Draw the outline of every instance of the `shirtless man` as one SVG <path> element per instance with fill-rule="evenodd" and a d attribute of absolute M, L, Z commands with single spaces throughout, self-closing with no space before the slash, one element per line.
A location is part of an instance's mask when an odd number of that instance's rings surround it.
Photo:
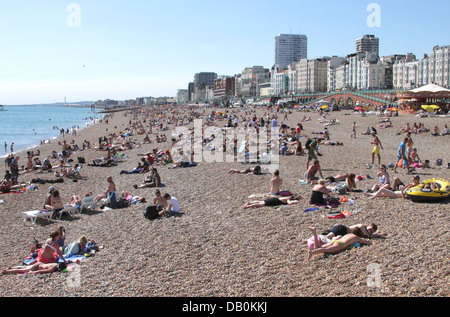
<path fill-rule="evenodd" d="M 98 195 L 95 199 L 95 201 L 99 201 L 102 199 L 107 198 L 109 193 L 117 191 L 116 188 L 115 184 L 111 176 L 108 176 L 107 180 L 108 184 L 108 187 L 105 193 L 103 194 Z"/>
<path fill-rule="evenodd" d="M 306 173 L 306 181 L 311 184 L 315 183 L 319 178 L 315 176 L 317 173 L 318 171 L 322 179 L 323 178 L 324 178 L 322 173 L 320 164 L 318 160 L 314 161 L 313 165 L 310 166 Z"/>
<path fill-rule="evenodd" d="M 270 193 L 272 195 L 279 195 L 279 194 L 281 191 L 281 187 L 283 183 L 283 181 L 280 177 L 279 175 L 279 171 L 278 170 L 274 172 L 273 176 L 270 181 L 270 188 L 271 186 Z"/>
<path fill-rule="evenodd" d="M 380 149 L 380 148 L 383 149 L 381 142 L 377 136 L 375 132 L 373 132 L 371 133 L 374 139 L 372 139 L 374 140 L 370 143 L 375 145 L 374 146 L 372 154 L 372 166 L 374 163 L 375 155 L 377 155 L 378 159 L 378 164 L 381 164 Z"/>

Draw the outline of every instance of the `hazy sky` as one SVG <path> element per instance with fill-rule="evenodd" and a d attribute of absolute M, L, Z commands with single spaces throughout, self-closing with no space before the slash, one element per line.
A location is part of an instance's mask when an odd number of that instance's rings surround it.
<path fill-rule="evenodd" d="M 307 34 L 308 38 L 308 58 L 337 55 L 343 56 L 355 52 L 355 39 L 365 34 L 373 34 L 380 38 L 380 55 L 415 53 L 418 59 L 429 53 L 434 45 L 450 45 L 450 28 L 448 20 L 449 0 L 410 1 L 398 0 L 393 1 L 335 0 L 309 1 L 239 0 L 218 1 L 210 0 L 127 1 L 119 0 L 48 1 L 42 0 L 0 0 L 0 105 L 61 102 L 66 97 L 68 102 L 103 99 L 107 98 L 121 100 L 147 96 L 174 96 L 178 88 L 184 90 L 197 72 L 215 72 L 221 75 L 233 75 L 241 72 L 246 67 L 257 65 L 270 68 L 274 61 L 274 37 L 281 33 Z"/>

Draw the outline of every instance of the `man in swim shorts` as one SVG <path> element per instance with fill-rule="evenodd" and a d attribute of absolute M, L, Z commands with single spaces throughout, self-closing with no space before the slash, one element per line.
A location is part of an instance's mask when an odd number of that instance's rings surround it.
<path fill-rule="evenodd" d="M 374 131 L 370 134 L 373 136 L 374 140 L 370 143 L 375 145 L 374 146 L 372 153 L 372 163 L 370 164 L 374 164 L 375 155 L 377 155 L 378 159 L 378 164 L 381 164 L 380 149 L 380 148 L 383 149 L 381 142 Z"/>

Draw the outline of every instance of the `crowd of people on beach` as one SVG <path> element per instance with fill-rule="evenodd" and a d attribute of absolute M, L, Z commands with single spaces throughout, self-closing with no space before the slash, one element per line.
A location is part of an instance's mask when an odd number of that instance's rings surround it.
<path fill-rule="evenodd" d="M 5 160 L 5 166 L 9 169 L 0 185 L 0 192 L 7 193 L 13 190 L 22 190 L 31 184 L 19 184 L 19 174 L 31 172 L 41 173 L 45 171 L 54 172 L 57 177 L 74 178 L 80 177 L 82 158 L 78 155 L 79 162 L 72 168 L 68 163 L 73 161 L 74 154 L 81 154 L 85 151 L 97 151 L 102 154 L 87 165 L 95 168 L 115 166 L 119 163 L 127 162 L 127 151 L 140 148 L 145 144 L 153 146 L 152 150 L 138 154 L 140 158 L 138 164 L 121 170 L 118 175 L 142 174 L 142 180 L 133 185 L 134 190 L 155 188 L 155 195 L 151 201 L 139 195 L 132 194 L 126 189 L 118 190 L 111 174 L 106 177 L 106 189 L 96 194 L 92 192 L 71 194 L 68 205 L 80 207 L 84 198 L 90 197 L 102 207 L 117 208 L 139 203 L 149 203 L 155 206 L 160 217 L 180 214 L 181 210 L 179 200 L 168 192 L 161 194 L 161 188 L 167 187 L 160 173 L 160 168 L 183 168 L 195 166 L 194 151 L 186 152 L 179 148 L 173 153 L 173 146 L 184 141 L 183 136 L 172 134 L 169 141 L 165 133 L 176 127 L 189 125 L 197 119 L 203 119 L 203 127 L 218 127 L 217 133 L 208 136 L 202 135 L 202 146 L 211 150 L 222 150 L 250 157 L 249 137 L 241 152 L 237 139 L 232 142 L 222 141 L 222 146 L 215 148 L 216 141 L 221 139 L 221 128 L 238 128 L 247 133 L 260 133 L 265 130 L 277 132 L 280 156 L 306 156 L 305 183 L 311 186 L 310 204 L 330 208 L 339 203 L 333 193 L 342 195 L 363 191 L 357 188 L 356 182 L 364 177 L 351 172 L 324 177 L 319 157 L 323 156 L 321 146 L 343 146 L 343 142 L 331 140 L 330 126 L 340 123 L 322 110 L 316 112 L 325 129 L 306 134 L 302 123 L 312 120 L 306 116 L 292 128 L 286 125 L 292 110 L 269 109 L 263 116 L 257 117 L 254 110 L 230 109 L 224 113 L 191 108 L 188 112 L 163 107 L 159 109 L 148 109 L 127 113 L 130 118 L 128 125 L 122 132 L 109 132 L 109 120 L 113 115 L 106 116 L 102 121 L 109 133 L 94 142 L 86 140 L 79 146 L 73 141 L 59 140 L 60 153 L 54 152 L 40 161 L 40 153 L 27 152 L 27 164 L 20 167 L 19 156 L 11 154 Z M 369 238 L 387 235 L 378 231 L 376 224 L 346 227 L 340 226 L 331 228 L 327 234 L 317 235 L 316 228 L 310 228 L 313 235 L 308 241 L 308 260 L 318 253 L 335 253 L 357 244 L 370 244 Z M 391 179 L 386 166 L 381 163 L 381 152 L 384 148 L 375 127 L 368 128 L 361 135 L 371 135 L 373 147 L 370 166 L 374 166 L 376 157 L 380 171 L 376 175 L 377 181 L 363 193 L 370 199 L 385 197 L 407 199 L 406 191 L 420 183 L 420 176 L 414 175 L 410 183 L 406 185 L 398 178 Z M 9 268 L 2 273 L 42 273 L 53 272 L 61 268 L 57 262 L 65 259 L 67 247 L 60 243 L 64 236 L 64 229 L 51 233 L 49 239 L 39 248 L 31 251 L 37 255 L 35 262 L 24 267 Z M 398 168 L 405 168 L 409 174 L 416 168 L 430 168 L 430 160 L 421 161 L 411 135 L 431 131 L 424 128 L 422 123 L 414 123 L 412 128 L 408 123 L 399 133 L 406 134 L 398 149 L 397 161 L 392 168 L 395 174 Z M 277 169 L 270 179 L 268 192 L 263 199 L 250 201 L 244 204 L 243 209 L 296 205 L 306 198 L 283 189 L 283 181 Z M 53 212 L 52 218 L 57 220 L 65 205 L 56 186 L 50 186 L 41 208 Z M 87 239 L 83 236 L 70 249 L 70 253 L 85 252 Z M 261 174 L 261 166 L 238 170 L 230 170 L 228 174 Z M 436 128 L 430 134 L 438 136 L 450 135 L 446 124 L 443 130 Z M 386 117 L 376 128 L 393 127 L 391 118 Z M 351 138 L 357 139 L 357 121 L 351 126 Z M 159 149 L 159 145 L 166 145 L 171 142 L 172 148 Z M 267 142 L 267 152 L 271 151 L 273 144 Z M 255 157 L 261 158 L 263 153 L 258 150 Z M 188 138 L 188 143 L 193 140 L 193 132 Z M 68 131 L 61 130 L 61 134 L 67 135 Z M 138 141 L 138 135 L 143 141 Z"/>

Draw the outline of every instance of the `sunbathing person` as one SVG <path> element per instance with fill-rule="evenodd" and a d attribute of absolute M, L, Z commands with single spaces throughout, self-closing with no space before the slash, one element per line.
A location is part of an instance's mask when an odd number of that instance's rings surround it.
<path fill-rule="evenodd" d="M 276 170 L 273 175 L 273 176 L 270 181 L 270 195 L 279 195 L 281 191 L 281 187 L 283 183 L 283 180 L 280 178 L 278 169 Z"/>
<path fill-rule="evenodd" d="M 54 231 L 47 240 L 41 249 L 39 249 L 38 254 L 36 260 L 29 264 L 34 264 L 38 262 L 46 264 L 53 263 L 58 263 L 58 257 L 62 259 L 65 263 L 66 262 L 61 249 L 59 245 L 60 231 Z"/>
<path fill-rule="evenodd" d="M 350 226 L 338 225 L 334 226 L 330 229 L 321 234 L 326 236 L 329 239 L 342 237 L 350 233 L 354 233 L 358 227 L 362 232 L 362 237 L 369 238 L 377 237 L 381 237 L 386 235 L 386 233 L 379 231 L 377 225 L 372 223 L 368 225 L 360 224 Z"/>
<path fill-rule="evenodd" d="M 281 198 L 273 197 L 269 198 L 263 201 L 255 201 L 249 202 L 244 205 L 244 209 L 252 208 L 269 207 L 273 207 L 283 205 L 287 205 L 298 204 L 300 199 L 302 199 L 303 198 L 299 195 L 296 196 L 292 195 L 293 196 L 285 197 L 279 197 Z"/>
<path fill-rule="evenodd" d="M 64 256 L 68 258 L 74 255 L 79 255 L 83 254 L 87 252 L 86 246 L 88 242 L 87 237 L 83 236 L 76 241 L 67 246 L 64 251 Z"/>
<path fill-rule="evenodd" d="M 51 197 L 51 201 L 50 205 L 45 205 L 44 207 L 46 210 L 53 211 L 53 213 L 52 218 L 55 219 L 60 211 L 65 208 L 58 190 L 54 190 Z"/>
<path fill-rule="evenodd" d="M 407 197 L 405 193 L 404 188 L 403 186 L 400 186 L 400 189 L 396 191 L 391 190 L 386 188 L 381 188 L 375 193 L 363 193 L 367 196 L 369 196 L 369 199 L 373 199 L 379 197 L 399 198 L 401 198 L 406 199 Z"/>
<path fill-rule="evenodd" d="M 371 242 L 361 238 L 362 233 L 360 229 L 355 231 L 355 233 L 347 234 L 341 238 L 320 246 L 319 245 L 313 250 L 308 249 L 308 253 L 307 258 L 308 262 L 312 257 L 312 256 L 320 253 L 329 254 L 334 254 L 339 252 L 343 250 L 357 242 L 367 245 L 371 245 Z"/>
<path fill-rule="evenodd" d="M 7 193 L 11 191 L 12 184 L 12 180 L 11 179 L 10 174 L 5 174 L 5 178 L 1 181 L 0 186 L 0 192 L 3 193 Z"/>
<path fill-rule="evenodd" d="M 161 187 L 162 184 L 160 175 L 158 173 L 156 168 L 152 168 L 151 172 L 147 173 L 146 179 L 139 185 L 133 185 L 135 189 L 139 188 L 156 187 Z"/>
<path fill-rule="evenodd" d="M 340 173 L 333 177 L 333 176 L 326 177 L 325 180 L 327 182 L 334 182 L 345 181 L 348 177 L 349 174 Z"/>
<path fill-rule="evenodd" d="M 129 205 L 133 204 L 142 203 L 140 202 L 145 203 L 146 201 L 147 200 L 143 197 L 131 194 L 129 192 L 125 191 L 121 192 L 121 197 L 122 197 L 127 201 Z"/>
<path fill-rule="evenodd" d="M 25 266 L 10 267 L 2 271 L 1 274 L 25 274 L 29 273 L 36 274 L 40 274 L 51 273 L 62 269 L 61 262 L 60 264 L 56 263 L 49 263 L 47 264 L 39 262 L 37 262 L 31 265 Z"/>
<path fill-rule="evenodd" d="M 326 197 L 330 197 L 330 193 L 325 185 L 325 180 L 321 179 L 317 182 L 319 183 L 313 187 L 312 193 L 310 199 L 310 203 L 313 204 L 322 205 L 326 205 L 326 200 L 325 202 L 324 194 Z"/>

